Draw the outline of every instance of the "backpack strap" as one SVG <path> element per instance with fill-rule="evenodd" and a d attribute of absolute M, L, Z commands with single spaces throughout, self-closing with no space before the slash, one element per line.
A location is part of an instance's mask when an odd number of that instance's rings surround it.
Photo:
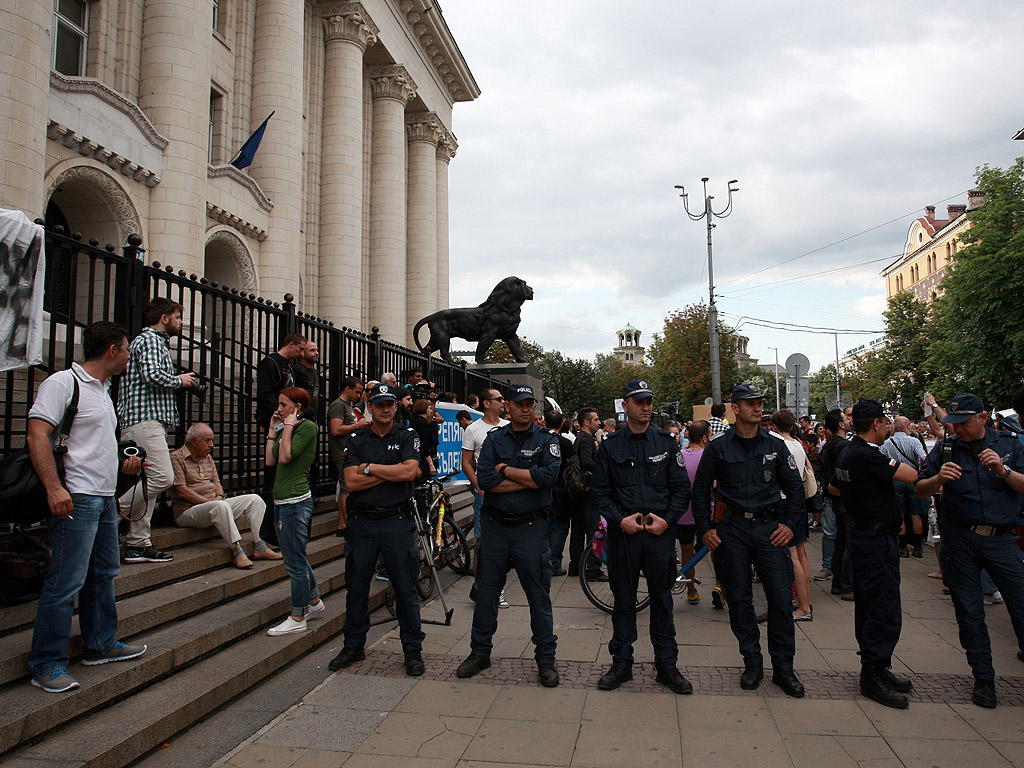
<path fill-rule="evenodd" d="M 59 428 L 58 438 L 55 444 L 55 448 L 62 448 L 64 443 L 69 436 L 76 416 L 78 412 L 78 408 L 80 392 L 78 377 L 72 372 L 74 388 L 71 400 L 66 407 L 65 413 Z"/>

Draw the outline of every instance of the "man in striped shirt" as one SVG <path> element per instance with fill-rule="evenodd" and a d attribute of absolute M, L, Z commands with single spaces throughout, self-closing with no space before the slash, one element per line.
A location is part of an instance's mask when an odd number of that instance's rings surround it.
<path fill-rule="evenodd" d="M 169 338 L 180 334 L 182 323 L 182 306 L 168 298 L 151 298 L 143 317 L 147 327 L 130 343 L 127 367 L 120 384 L 117 412 L 123 440 L 134 440 L 147 454 L 144 479 L 119 499 L 120 508 L 130 511 L 130 527 L 126 539 L 125 563 L 168 562 L 173 556 L 155 549 L 151 540 L 151 520 L 158 495 L 172 485 L 174 477 L 167 440 L 167 429 L 179 425 L 176 392 L 183 387 L 191 387 L 195 380 L 194 372 L 176 374 L 169 346 Z"/>

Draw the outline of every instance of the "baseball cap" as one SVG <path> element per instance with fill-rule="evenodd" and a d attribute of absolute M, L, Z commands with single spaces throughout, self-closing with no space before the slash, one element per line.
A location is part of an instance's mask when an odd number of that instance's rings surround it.
<path fill-rule="evenodd" d="M 517 383 L 511 385 L 509 389 L 509 395 L 507 399 L 513 402 L 520 402 L 526 400 L 536 400 L 533 389 L 530 385 L 523 383 Z"/>
<path fill-rule="evenodd" d="M 764 399 L 763 395 L 756 387 L 751 384 L 740 384 L 735 387 L 731 395 L 730 401 L 735 403 L 744 400 L 749 400 L 753 399 L 760 400 Z"/>
<path fill-rule="evenodd" d="M 398 401 L 398 397 L 396 392 L 397 388 L 387 384 L 378 383 L 373 386 L 370 393 L 369 400 L 372 403 L 380 403 L 388 401 Z"/>
<path fill-rule="evenodd" d="M 884 418 L 886 414 L 881 403 L 874 399 L 862 398 L 852 407 L 852 415 L 853 419 L 878 418 Z"/>
<path fill-rule="evenodd" d="M 950 403 L 947 416 L 942 419 L 942 423 L 962 423 L 968 420 L 972 416 L 982 412 L 985 410 L 983 402 L 975 394 L 961 392 L 954 395 Z"/>
<path fill-rule="evenodd" d="M 622 399 L 631 398 L 638 400 L 649 398 L 653 398 L 653 393 L 647 381 L 639 380 L 632 380 L 624 386 Z"/>

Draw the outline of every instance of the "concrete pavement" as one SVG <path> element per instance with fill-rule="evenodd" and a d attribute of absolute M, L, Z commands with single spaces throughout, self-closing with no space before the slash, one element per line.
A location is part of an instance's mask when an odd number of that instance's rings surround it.
<path fill-rule="evenodd" d="M 646 612 L 641 613 L 633 681 L 610 693 L 596 690 L 596 681 L 609 665 L 610 617 L 589 605 L 576 579 L 556 578 L 552 586 L 561 687 L 546 690 L 537 684 L 525 597 L 511 573 L 507 596 L 513 607 L 500 611 L 492 667 L 471 680 L 457 680 L 454 669 L 468 654 L 472 604 L 468 599 L 469 578 L 454 583 L 445 594 L 455 612 L 451 627 L 426 626 L 424 677 L 405 677 L 396 626 L 368 650 L 367 660 L 334 675 L 325 668 L 342 641 L 318 650 L 323 681 L 294 705 L 214 764 L 235 768 L 314 768 L 344 765 L 348 768 L 489 768 L 541 766 L 795 766 L 1024 766 L 1024 665 L 1016 659 L 1017 644 L 1004 607 L 988 607 L 1000 708 L 985 711 L 970 703 L 972 680 L 958 641 L 952 606 L 939 581 L 926 577 L 935 567 L 934 552 L 926 547 L 924 559 L 902 559 L 904 627 L 893 671 L 911 677 L 915 686 L 909 711 L 893 711 L 859 696 L 852 605 L 828 594 L 828 581 L 813 585 L 814 621 L 797 623 L 796 669 L 807 689 L 807 698 L 794 701 L 766 680 L 758 692 L 743 692 L 737 684 L 741 663 L 726 612 L 711 608 L 712 575 L 707 561 L 698 566 L 702 601 L 691 607 L 682 595 L 675 600 L 681 671 L 695 684 L 693 696 L 677 696 L 655 683 Z M 814 533 L 809 543 L 810 563 L 818 563 L 820 535 Z M 441 618 L 437 601 L 424 607 L 424 617 Z"/>

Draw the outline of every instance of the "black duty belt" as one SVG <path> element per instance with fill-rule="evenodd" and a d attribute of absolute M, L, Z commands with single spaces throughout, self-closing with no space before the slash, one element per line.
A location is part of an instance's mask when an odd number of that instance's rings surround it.
<path fill-rule="evenodd" d="M 371 520 L 377 520 L 395 516 L 409 512 L 410 506 L 407 502 L 396 506 L 386 507 L 378 507 L 358 506 L 353 510 L 353 514 L 357 514 Z"/>
<path fill-rule="evenodd" d="M 736 509 L 733 514 L 740 516 L 745 519 L 750 520 L 768 521 L 777 519 L 777 507 L 775 505 L 756 512 Z"/>
<path fill-rule="evenodd" d="M 954 519 L 946 518 L 957 525 L 981 536 L 989 537 L 1005 535 L 1014 531 L 1014 527 L 1012 526 L 971 525 L 963 523 Z"/>
<path fill-rule="evenodd" d="M 493 508 L 485 508 L 481 511 L 488 513 L 493 520 L 506 527 L 515 527 L 524 524 L 530 523 L 544 516 L 545 509 L 541 509 L 525 514 L 505 514 Z"/>

